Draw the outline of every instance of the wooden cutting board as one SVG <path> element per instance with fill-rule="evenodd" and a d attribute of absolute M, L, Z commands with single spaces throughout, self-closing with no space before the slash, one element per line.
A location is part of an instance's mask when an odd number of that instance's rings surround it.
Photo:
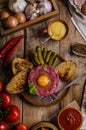
<path fill-rule="evenodd" d="M 69 104 L 66 106 L 72 106 L 77 108 L 80 109 L 80 107 L 76 101 L 75 99 L 74 101 L 73 101 Z"/>

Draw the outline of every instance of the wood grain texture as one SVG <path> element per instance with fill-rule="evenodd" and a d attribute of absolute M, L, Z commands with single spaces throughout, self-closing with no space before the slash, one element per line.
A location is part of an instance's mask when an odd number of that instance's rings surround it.
<path fill-rule="evenodd" d="M 64 0 L 63 0 L 61 1 L 60 2 L 60 7 L 62 7 L 64 8 L 60 10 L 60 18 L 61 18 L 66 21 L 67 21 L 68 27 L 69 27 L 69 31 L 68 35 L 65 39 L 60 42 L 60 53 L 68 60 L 72 60 L 76 62 L 77 64 L 77 72 L 76 76 L 78 76 L 83 73 L 86 72 L 86 58 L 79 57 L 72 54 L 71 55 L 70 48 L 71 44 L 74 44 L 76 42 L 84 43 L 84 41 L 77 30 L 76 29 L 73 25 L 70 19 L 70 16 L 67 8 L 65 8 L 65 5 Z M 83 87 L 83 85 L 84 79 L 83 79 L 77 83 L 79 84 L 74 86 L 76 87 L 71 88 L 71 90 L 69 94 L 70 95 L 66 97 L 62 102 L 62 106 L 67 105 L 70 101 L 70 100 L 72 101 L 73 99 L 77 100 L 77 101 L 79 104 L 80 106 L 81 102 L 81 97 L 84 85 Z"/>
<path fill-rule="evenodd" d="M 47 21 L 41 22 L 39 23 L 29 27 L 24 30 L 20 31 L 17 32 L 4 37 L 2 38 L 4 39 L 0 40 L 0 50 L 4 44 L 5 45 L 8 41 L 17 36 L 23 34 L 25 35 L 24 40 L 22 40 L 22 44 L 21 42 L 10 60 L 9 64 L 6 70 L 3 72 L 0 71 L 0 79 L 2 79 L 5 83 L 6 84 L 11 79 L 12 75 L 11 66 L 11 62 L 14 57 L 18 57 L 29 58 L 31 52 L 35 50 L 36 46 L 41 45 L 39 46 L 46 47 L 54 51 L 57 53 L 59 53 L 63 56 L 68 60 L 72 60 L 76 62 L 77 64 L 77 72 L 76 77 L 80 75 L 85 72 L 86 72 L 86 58 L 83 58 L 75 55 L 70 52 L 70 46 L 76 42 L 85 43 L 79 33 L 73 25 L 70 19 L 70 15 L 68 11 L 67 5 L 65 5 L 64 0 L 61 0 L 57 1 L 60 8 L 60 14 L 51 19 L 45 20 Z M 82 94 L 84 86 L 84 77 L 83 79 L 79 81 L 77 85 L 73 85 L 75 86 L 73 88 L 72 86 L 68 94 L 61 102 L 61 103 L 54 105 L 50 107 L 38 107 L 31 104 L 25 100 L 22 96 L 23 95 L 12 95 L 13 99 L 12 104 L 15 104 L 20 108 L 21 114 L 20 120 L 17 122 L 22 122 L 26 123 L 29 129 L 32 128 L 30 127 L 41 121 L 45 121 L 54 113 L 55 113 L 68 104 L 72 101 L 75 100 L 77 101 L 79 105 L 81 104 Z M 41 30 L 44 28 L 47 28 L 49 22 L 54 19 L 61 19 L 68 23 L 69 31 L 67 37 L 61 41 L 55 41 L 51 39 L 45 44 L 43 46 L 40 42 L 40 40 L 41 36 L 39 35 Z M 13 128 L 16 123 L 10 125 L 10 130 Z M 0 67 L 0 68 L 2 71 L 2 67 Z M 1 65 L 1 60 L 0 63 Z"/>
<path fill-rule="evenodd" d="M 7 6 L 8 0 L 0 0 L 0 8 L 2 8 L 6 6 Z"/>

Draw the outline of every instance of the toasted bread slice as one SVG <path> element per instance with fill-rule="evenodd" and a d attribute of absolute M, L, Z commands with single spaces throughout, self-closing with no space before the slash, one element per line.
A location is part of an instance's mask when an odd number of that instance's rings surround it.
<path fill-rule="evenodd" d="M 6 91 L 11 94 L 18 94 L 24 91 L 27 77 L 28 70 L 27 69 L 20 72 L 12 78 L 10 82 L 6 85 Z"/>
<path fill-rule="evenodd" d="M 77 68 L 77 66 L 75 62 L 71 61 L 66 61 L 62 62 L 61 64 L 59 64 L 57 68 L 56 68 L 60 76 L 60 78 L 66 81 L 70 81 L 75 75 Z"/>
<path fill-rule="evenodd" d="M 26 69 L 30 70 L 31 68 L 32 70 L 33 64 L 32 63 L 25 59 L 19 58 L 15 58 L 12 62 L 12 70 L 14 75 L 15 75 L 21 71 L 25 70 Z"/>

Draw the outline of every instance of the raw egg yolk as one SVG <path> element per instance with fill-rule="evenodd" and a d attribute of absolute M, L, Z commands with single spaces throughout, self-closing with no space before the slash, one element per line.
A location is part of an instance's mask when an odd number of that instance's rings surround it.
<path fill-rule="evenodd" d="M 38 82 L 38 86 L 39 85 L 42 87 L 46 87 L 47 86 L 49 82 L 49 78 L 47 76 L 43 75 L 39 77 L 37 81 Z"/>

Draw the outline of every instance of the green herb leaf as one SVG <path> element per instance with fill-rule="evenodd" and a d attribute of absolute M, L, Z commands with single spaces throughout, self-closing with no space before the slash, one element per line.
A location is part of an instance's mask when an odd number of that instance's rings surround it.
<path fill-rule="evenodd" d="M 30 94 L 36 95 L 36 93 L 37 93 L 35 88 L 33 87 L 29 89 L 31 90 L 30 91 L 29 90 Z"/>
<path fill-rule="evenodd" d="M 34 83 L 32 82 L 29 83 L 29 88 L 35 87 Z"/>
<path fill-rule="evenodd" d="M 36 95 L 37 91 L 36 92 L 36 88 L 33 82 L 32 82 L 30 83 L 29 84 L 29 93 L 35 95 Z"/>
<path fill-rule="evenodd" d="M 43 70 L 45 70 L 46 72 L 47 68 L 46 66 L 45 66 L 43 66 Z"/>

